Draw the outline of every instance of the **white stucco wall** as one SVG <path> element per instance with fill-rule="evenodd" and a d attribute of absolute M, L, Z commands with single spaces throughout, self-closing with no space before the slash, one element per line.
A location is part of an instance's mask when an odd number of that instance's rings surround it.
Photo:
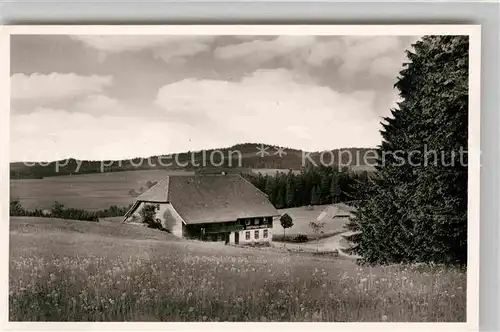
<path fill-rule="evenodd" d="M 178 214 L 170 203 L 166 204 L 162 204 L 165 205 L 161 207 L 162 212 L 163 211 L 161 220 L 163 220 L 162 218 L 167 210 L 174 219 L 176 223 L 172 224 L 169 230 L 172 234 L 180 238 L 183 236 L 182 230 L 182 226 L 183 222 L 182 219 L 179 214 Z"/>
<path fill-rule="evenodd" d="M 240 244 L 251 243 L 257 243 L 270 242 L 272 238 L 272 228 L 261 228 L 257 229 L 252 229 L 239 231 L 239 242 Z M 259 231 L 259 237 L 257 240 L 255 237 L 255 231 Z M 268 232 L 267 238 L 264 238 L 264 230 L 267 230 Z M 250 237 L 247 241 L 246 236 L 246 232 L 250 232 Z M 233 238 L 233 242 L 231 243 L 234 243 L 234 233 L 232 234 Z"/>
<path fill-rule="evenodd" d="M 170 203 L 153 203 L 141 202 L 132 214 L 127 218 L 126 222 L 135 222 L 142 223 L 142 219 L 140 215 L 140 212 L 146 204 L 154 205 L 158 205 L 159 207 L 156 211 L 155 219 L 159 219 L 164 227 L 174 235 L 178 237 L 182 237 L 182 219 L 175 210 Z"/>
<path fill-rule="evenodd" d="M 142 222 L 140 214 L 140 212 L 144 206 L 144 202 L 140 202 L 139 206 L 135 209 L 133 213 L 124 221 L 127 222 L 135 222 L 140 223 Z"/>

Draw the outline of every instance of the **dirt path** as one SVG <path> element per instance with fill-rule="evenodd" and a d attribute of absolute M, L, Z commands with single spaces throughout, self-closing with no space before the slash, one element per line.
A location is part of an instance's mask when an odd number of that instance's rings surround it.
<path fill-rule="evenodd" d="M 343 236 L 350 234 L 348 231 L 329 237 L 324 238 L 317 241 L 312 241 L 302 244 L 292 243 L 274 242 L 275 246 L 285 248 L 297 250 L 301 249 L 305 251 L 331 251 L 338 250 L 340 256 L 356 259 L 361 257 L 356 255 L 349 255 L 342 250 L 347 248 L 342 245 Z"/>

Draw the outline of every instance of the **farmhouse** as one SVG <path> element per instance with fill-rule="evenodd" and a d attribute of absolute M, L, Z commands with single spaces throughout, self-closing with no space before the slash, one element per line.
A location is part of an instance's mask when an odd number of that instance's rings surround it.
<path fill-rule="evenodd" d="M 179 237 L 238 244 L 266 242 L 271 241 L 272 233 L 273 218 L 281 215 L 269 201 L 266 195 L 238 174 L 227 175 L 168 176 L 139 196 L 124 218 L 123 222 L 132 222 L 141 220 L 140 212 L 143 207 L 152 203 L 156 208 L 156 219 L 162 226 L 173 234 Z"/>

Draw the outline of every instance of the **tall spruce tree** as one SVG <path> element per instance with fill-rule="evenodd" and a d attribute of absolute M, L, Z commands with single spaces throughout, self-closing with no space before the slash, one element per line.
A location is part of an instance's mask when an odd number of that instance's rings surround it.
<path fill-rule="evenodd" d="M 286 182 L 286 186 L 285 190 L 286 194 L 285 201 L 285 207 L 291 207 L 295 206 L 295 178 L 294 173 L 290 171 L 287 175 Z"/>
<path fill-rule="evenodd" d="M 281 209 L 285 207 L 285 188 L 280 182 L 280 187 L 278 188 L 275 205 L 276 208 Z"/>
<path fill-rule="evenodd" d="M 315 205 L 319 204 L 319 190 L 317 186 L 314 186 L 311 191 L 311 200 L 310 204 L 313 205 Z"/>
<path fill-rule="evenodd" d="M 272 199 L 272 196 L 274 187 L 273 180 L 271 176 L 266 175 L 265 177 L 265 181 L 264 190 L 265 194 L 271 199 Z"/>
<path fill-rule="evenodd" d="M 332 202 L 333 203 L 338 203 L 340 200 L 341 190 L 339 180 L 339 176 L 336 174 L 334 174 L 332 179 L 331 181 L 330 190 L 330 194 Z"/>
<path fill-rule="evenodd" d="M 328 173 L 325 170 L 321 176 L 321 181 L 319 187 L 319 202 L 322 204 L 326 204 L 331 202 L 330 190 L 331 184 L 331 180 L 332 176 L 330 171 L 330 173 Z"/>
<path fill-rule="evenodd" d="M 404 64 L 396 85 L 403 100 L 385 121 L 382 132 L 383 141 L 378 150 L 377 176 L 357 185 L 357 215 L 347 226 L 356 233 L 348 238 L 354 244 L 350 251 L 361 255 L 366 263 L 423 262 L 433 262 L 450 264 L 467 262 L 467 168 L 468 90 L 468 36 L 426 36 L 414 44 L 412 51 L 407 51 L 408 62 Z"/>
<path fill-rule="evenodd" d="M 306 205 L 310 203 L 310 200 L 306 199 L 306 194 L 308 198 L 310 193 L 306 191 L 305 188 L 303 172 L 302 172 L 297 176 L 295 178 L 295 205 L 297 206 L 301 206 Z"/>

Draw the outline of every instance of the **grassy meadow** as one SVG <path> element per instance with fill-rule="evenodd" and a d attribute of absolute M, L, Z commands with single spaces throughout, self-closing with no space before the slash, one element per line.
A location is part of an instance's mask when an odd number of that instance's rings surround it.
<path fill-rule="evenodd" d="M 10 180 L 10 199 L 18 199 L 23 207 L 29 210 L 40 209 L 50 209 L 55 200 L 69 207 L 84 209 L 88 211 L 95 211 L 108 208 L 113 205 L 126 206 L 134 202 L 135 198 L 128 191 L 133 190 L 139 192 L 145 188 L 148 181 L 158 181 L 169 175 L 192 175 L 193 172 L 178 170 L 174 171 L 158 170 L 140 170 L 136 171 L 111 172 L 104 173 L 56 176 L 39 179 Z"/>
<path fill-rule="evenodd" d="M 274 248 L 258 249 L 227 247 L 222 244 L 177 240 L 169 234 L 139 226 L 103 221 L 96 223 L 41 218 L 10 218 L 10 278 L 9 315 L 11 321 L 335 321 L 465 321 L 466 294 L 466 272 L 455 268 L 404 266 L 376 267 L 361 267 L 347 259 L 330 259 L 284 252 Z"/>
<path fill-rule="evenodd" d="M 20 180 L 12 179 L 10 183 L 10 199 L 18 199 L 24 208 L 29 210 L 42 209 L 50 209 L 55 200 L 69 207 L 94 211 L 106 209 L 113 205 L 126 206 L 133 203 L 136 198 L 128 193 L 132 190 L 139 192 L 145 191 L 147 181 L 158 181 L 169 175 L 193 175 L 194 171 L 178 170 L 137 170 L 128 171 L 86 174 L 53 176 L 40 179 L 24 179 Z M 271 176 L 278 171 L 284 172 L 288 170 L 271 169 Z M 265 171 L 261 169 L 255 169 L 256 174 Z"/>
<path fill-rule="evenodd" d="M 300 207 L 283 209 L 279 210 L 281 214 L 287 213 L 292 217 L 294 225 L 290 228 L 286 229 L 286 236 L 294 236 L 299 234 L 303 234 L 311 237 L 315 235 L 309 225 L 309 222 L 315 220 L 322 212 L 326 208 L 331 205 L 317 205 L 310 207 L 304 206 Z M 348 220 L 348 218 L 337 218 L 333 219 L 329 218 L 325 218 L 325 225 L 322 231 L 327 235 L 341 232 L 347 230 L 343 227 Z M 274 234 L 282 236 L 283 232 L 279 219 L 276 219 L 273 224 Z"/>

